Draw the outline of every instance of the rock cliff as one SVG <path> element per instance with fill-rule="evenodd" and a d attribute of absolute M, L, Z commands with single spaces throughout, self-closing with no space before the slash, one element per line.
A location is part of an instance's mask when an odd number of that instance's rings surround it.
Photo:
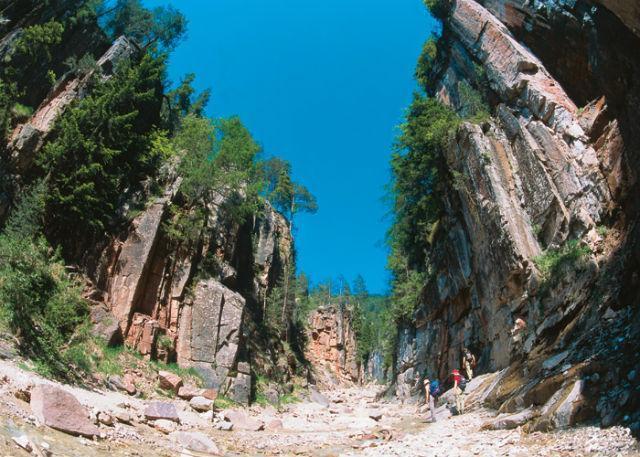
<path fill-rule="evenodd" d="M 360 365 L 357 356 L 357 342 L 349 311 L 335 306 L 317 308 L 310 316 L 308 342 L 306 357 L 312 365 L 315 379 L 322 387 L 327 388 L 344 383 L 352 383 L 361 381 Z"/>
<path fill-rule="evenodd" d="M 209 387 L 214 387 L 239 402 L 247 403 L 252 395 L 253 361 L 257 357 L 262 365 L 273 362 L 255 353 L 271 351 L 254 333 L 262 331 L 263 307 L 269 292 L 291 267 L 293 252 L 293 240 L 287 220 L 262 198 L 259 207 L 245 222 L 237 222 L 230 214 L 230 198 L 245 198 L 241 195 L 224 195 L 212 191 L 207 200 L 207 218 L 197 239 L 187 244 L 175 241 L 167 231 L 175 210 L 185 202 L 180 192 L 179 156 L 162 166 L 157 176 L 146 177 L 139 190 L 118 208 L 131 222 L 122 230 L 107 231 L 96 238 L 74 240 L 83 251 L 73 268 L 86 283 L 85 297 L 92 305 L 91 315 L 95 333 L 104 337 L 111 344 L 123 343 L 141 353 L 144 357 L 199 370 Z M 134 42 L 122 36 L 109 47 L 104 46 L 105 38 L 94 23 L 94 29 L 85 33 L 100 34 L 100 40 L 74 45 L 64 36 L 52 59 L 56 68 L 59 60 L 89 52 L 102 56 L 86 70 L 75 69 L 63 73 L 46 93 L 31 96 L 35 110 L 9 132 L 6 144 L 1 144 L 0 183 L 8 182 L 7 191 L 0 197 L 0 218 L 10 204 L 9 194 L 16 195 L 35 173 L 35 159 L 49 139 L 56 123 L 73 104 L 86 97 L 95 85 L 112 77 L 120 61 L 136 61 L 142 51 Z M 22 11 L 17 1 L 11 3 L 2 14 L 9 18 L 0 25 L 0 56 L 10 52 L 25 27 L 46 20 Z M 282 366 L 279 371 L 287 371 L 290 367 Z"/>
<path fill-rule="evenodd" d="M 630 126 L 637 121 L 639 85 L 630 75 L 639 70 L 637 19 L 622 2 L 548 2 L 456 0 L 450 3 L 433 72 L 435 97 L 459 111 L 465 102 L 460 86 L 466 83 L 482 92 L 492 111 L 491 119 L 476 124 L 465 122 L 451 140 L 444 159 L 448 176 L 444 202 L 445 210 L 430 248 L 429 275 L 413 325 L 400 329 L 395 364 L 397 395 L 409 397 L 416 370 L 446 380 L 452 368 L 460 368 L 462 347 L 469 347 L 479 359 L 479 371 L 501 371 L 486 400 L 505 413 L 532 407 L 534 411 L 527 427 L 537 430 L 570 425 L 586 417 L 599 416 L 605 426 L 620 420 L 640 425 L 632 406 L 638 403 L 634 366 L 639 362 L 632 348 L 640 336 L 634 320 L 637 310 L 638 211 L 632 195 L 637 191 L 638 133 Z M 515 338 L 510 332 L 517 318 L 523 319 L 527 327 Z M 554 255 L 557 261 L 551 274 L 542 263 Z"/>
<path fill-rule="evenodd" d="M 177 363 L 182 367 L 194 367 L 203 375 L 208 386 L 217 388 L 243 404 L 248 402 L 252 387 L 250 367 L 252 356 L 245 341 L 250 337 L 245 321 L 257 319 L 264 297 L 282 275 L 290 259 L 292 240 L 286 220 L 267 203 L 255 221 L 241 226 L 230 222 L 224 213 L 222 196 L 211 198 L 212 210 L 205 233 L 194 249 L 179 249 L 167 236 L 164 228 L 180 177 L 176 177 L 165 193 L 133 220 L 129 232 L 114 240 L 103 252 L 92 295 L 109 308 L 127 345 L 136 349 L 146 357 Z"/>

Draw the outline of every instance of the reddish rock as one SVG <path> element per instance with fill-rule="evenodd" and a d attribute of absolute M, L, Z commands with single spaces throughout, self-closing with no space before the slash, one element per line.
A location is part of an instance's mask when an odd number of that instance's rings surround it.
<path fill-rule="evenodd" d="M 149 420 L 154 420 L 163 419 L 168 420 L 179 423 L 180 422 L 178 414 L 176 409 L 174 405 L 170 403 L 162 402 L 151 402 L 146 408 L 144 412 L 145 417 Z"/>
<path fill-rule="evenodd" d="M 182 378 L 175 374 L 171 372 L 167 371 L 160 371 L 158 374 L 158 378 L 161 389 L 170 390 L 177 393 L 183 384 Z"/>
<path fill-rule="evenodd" d="M 205 398 L 210 400 L 215 401 L 218 395 L 218 391 L 215 389 L 203 389 L 203 391 L 201 395 Z"/>
<path fill-rule="evenodd" d="M 30 403 L 32 411 L 38 421 L 45 425 L 60 431 L 74 435 L 78 435 L 91 438 L 100 434 L 99 430 L 89 419 L 89 413 L 85 407 L 79 403 L 77 399 L 71 394 L 60 388 L 50 385 L 41 384 L 32 389 Z"/>
<path fill-rule="evenodd" d="M 266 423 L 265 430 L 270 431 L 278 431 L 283 429 L 283 424 L 281 420 L 276 418 L 275 418 Z"/>
<path fill-rule="evenodd" d="M 184 385 L 179 388 L 177 394 L 178 397 L 183 399 L 188 400 L 192 399 L 193 397 L 202 396 L 204 397 L 207 389 L 203 389 L 190 385 Z"/>
<path fill-rule="evenodd" d="M 312 313 L 309 319 L 311 332 L 306 353 L 307 357 L 315 367 L 322 367 L 326 370 L 317 370 L 317 377 L 320 384 L 326 387 L 333 385 L 336 381 L 348 383 L 358 381 L 360 372 L 357 360 L 357 345 L 354 331 L 351 324 L 351 316 L 349 312 L 332 306 L 320 308 Z"/>

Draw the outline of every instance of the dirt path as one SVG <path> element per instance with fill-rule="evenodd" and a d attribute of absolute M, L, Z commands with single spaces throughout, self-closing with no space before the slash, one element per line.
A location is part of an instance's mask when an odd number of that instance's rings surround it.
<path fill-rule="evenodd" d="M 379 385 L 359 388 L 340 388 L 313 397 L 316 401 L 309 399 L 280 409 L 252 407 L 245 413 L 265 423 L 265 431 L 223 431 L 214 429 L 211 422 L 192 410 L 186 401 L 172 400 L 179 412 L 181 423 L 177 430 L 199 432 L 214 440 L 222 455 L 235 456 L 243 455 L 384 456 L 523 456 L 541 455 L 556 456 L 603 455 L 640 456 L 637 445 L 626 430 L 618 427 L 605 430 L 587 427 L 549 434 L 523 434 L 519 430 L 480 431 L 481 424 L 495 415 L 482 407 L 474 409 L 465 415 L 450 417 L 446 406 L 439 408 L 439 422 L 426 423 L 426 413 L 417 413 L 414 405 L 374 400 Z M 16 393 L 40 382 L 51 383 L 8 362 L 0 360 L 0 456 L 26 456 L 30 454 L 16 446 L 11 438 L 24 434 L 40 447 L 44 441 L 54 456 L 80 456 L 105 457 L 138 456 L 211 455 L 185 450 L 168 436 L 140 417 L 147 401 L 133 398 L 114 392 L 90 391 L 76 387 L 62 386 L 95 414 L 100 411 L 114 413 L 118 410 L 127 410 L 136 418 L 131 425 L 117 423 L 113 426 L 101 426 L 103 437 L 94 441 L 75 437 L 35 424 L 28 402 L 16 397 Z"/>

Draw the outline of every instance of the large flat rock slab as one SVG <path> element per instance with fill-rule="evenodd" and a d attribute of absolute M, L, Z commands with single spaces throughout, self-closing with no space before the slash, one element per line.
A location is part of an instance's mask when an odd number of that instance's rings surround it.
<path fill-rule="evenodd" d="M 38 421 L 47 426 L 69 434 L 92 438 L 91 437 L 100 435 L 99 429 L 89 420 L 89 412 L 73 395 L 58 387 L 52 385 L 40 384 L 31 391 L 31 396 L 30 403 L 32 411 Z"/>

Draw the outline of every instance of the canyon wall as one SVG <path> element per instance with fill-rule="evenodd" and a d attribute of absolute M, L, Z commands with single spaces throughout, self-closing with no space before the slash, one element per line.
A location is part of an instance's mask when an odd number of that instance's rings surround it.
<path fill-rule="evenodd" d="M 242 403 L 248 403 L 255 388 L 252 383 L 257 371 L 270 369 L 263 365 L 276 364 L 279 353 L 285 353 L 281 342 L 270 344 L 262 327 L 263 307 L 270 291 L 292 266 L 293 242 L 288 221 L 262 198 L 256 211 L 241 223 L 231 215 L 233 205 L 245 195 L 224 195 L 213 192 L 207 197 L 206 220 L 196 239 L 178 241 L 169 228 L 176 211 L 184 210 L 178 155 L 166 161 L 156 176 L 146 177 L 139 190 L 117 209 L 131 222 L 123 229 L 109 229 L 96 237 L 71 241 L 81 252 L 72 268 L 85 282 L 84 296 L 90 303 L 94 332 L 111 344 L 124 344 L 148 358 L 198 370 L 207 385 Z M 6 188 L 0 187 L 0 220 L 23 187 L 37 174 L 36 158 L 49 139 L 57 122 L 74 103 L 86 97 L 96 85 L 112 77 L 119 62 L 139 60 L 142 50 L 124 35 L 105 47 L 106 38 L 97 25 L 83 34 L 97 38 L 76 43 L 68 40 L 79 37 L 80 31 L 66 31 L 51 60 L 53 68 L 63 67 L 62 61 L 73 56 L 79 58 L 87 52 L 99 56 L 90 68 L 63 71 L 48 91 L 34 91 L 30 98 L 34 111 L 10 131 L 5 145 L 0 143 L 0 184 L 9 183 Z M 22 10 L 19 2 L 9 2 L 0 25 L 0 57 L 10 55 L 25 27 L 49 20 Z M 291 366 L 285 363 L 274 372 L 284 378 L 290 375 Z M 47 7 L 39 13 L 51 14 Z M 256 359 L 261 366 L 255 370 Z"/>
<path fill-rule="evenodd" d="M 634 15 L 617 2 L 540 2 L 455 0 L 449 4 L 432 76 L 437 99 L 459 111 L 465 102 L 460 85 L 467 84 L 483 93 L 493 116 L 477 123 L 464 122 L 451 140 L 444 158 L 447 175 L 444 212 L 430 246 L 429 275 L 413 324 L 400 329 L 395 362 L 396 394 L 407 398 L 416 371 L 446 381 L 451 369 L 460 367 L 463 346 L 477 355 L 479 372 L 501 371 L 486 400 L 504 413 L 531 407 L 534 411 L 528 429 L 537 430 L 572 424 L 587 417 L 599 416 L 605 426 L 621 420 L 639 427 L 637 377 L 628 375 L 638 363 L 635 347 L 639 334 L 636 322 L 638 291 L 638 226 L 637 195 L 638 132 L 631 127 L 638 119 L 639 81 L 631 76 L 640 72 L 640 44 Z M 543 270 L 543 259 L 558 259 L 551 272 Z M 526 323 L 527 328 L 510 333 L 518 317 Z"/>
<path fill-rule="evenodd" d="M 328 306 L 319 308 L 311 313 L 309 320 L 308 342 L 306 350 L 306 357 L 313 367 L 313 375 L 318 385 L 324 388 L 328 388 L 342 384 L 349 384 L 359 382 L 362 378 L 358 357 L 356 336 L 353 327 L 350 312 L 342 307 L 336 306 Z"/>

